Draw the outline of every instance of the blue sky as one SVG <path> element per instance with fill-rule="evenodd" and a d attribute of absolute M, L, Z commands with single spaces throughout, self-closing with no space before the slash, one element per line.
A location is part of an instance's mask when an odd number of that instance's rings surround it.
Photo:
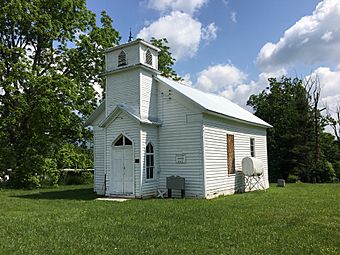
<path fill-rule="evenodd" d="M 247 99 L 252 93 L 257 93 L 266 87 L 266 81 L 269 76 L 294 75 L 301 77 L 312 74 L 318 74 L 323 87 L 322 96 L 324 105 L 329 107 L 331 111 L 336 107 L 340 93 L 340 25 L 340 0 L 179 0 L 144 0 L 140 1 L 124 0 L 87 0 L 88 8 L 98 14 L 104 9 L 114 20 L 114 26 L 122 35 L 122 43 L 127 42 L 130 26 L 134 35 L 147 40 L 153 37 L 167 37 L 173 53 L 177 60 L 174 67 L 178 74 L 185 78 L 186 83 L 204 91 L 222 95 L 241 105 L 245 105 Z"/>

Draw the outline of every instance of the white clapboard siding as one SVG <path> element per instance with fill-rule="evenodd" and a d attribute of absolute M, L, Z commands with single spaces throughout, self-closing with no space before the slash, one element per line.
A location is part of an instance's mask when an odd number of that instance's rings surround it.
<path fill-rule="evenodd" d="M 107 96 L 106 103 L 106 115 L 108 116 L 117 105 L 123 103 L 136 113 L 139 113 L 140 103 L 139 94 L 140 72 L 140 68 L 135 68 L 128 70 L 119 72 L 109 75 L 106 79 L 106 98 Z"/>
<path fill-rule="evenodd" d="M 157 70 L 158 70 L 158 52 L 155 50 L 145 45 L 141 44 L 140 47 L 140 59 L 141 63 L 146 64 L 146 51 L 149 50 L 152 56 L 152 65 L 151 67 Z"/>
<path fill-rule="evenodd" d="M 157 195 L 157 191 L 159 179 L 159 172 L 158 174 L 159 169 L 158 158 L 159 154 L 158 145 L 158 127 L 151 125 L 142 125 L 141 129 L 141 158 L 140 163 L 141 161 L 142 182 L 143 183 L 142 188 L 142 192 L 143 198 L 149 197 L 153 197 Z M 149 142 L 153 145 L 154 153 L 154 179 L 146 179 L 146 164 L 145 159 L 146 147 Z"/>
<path fill-rule="evenodd" d="M 104 153 L 105 143 L 104 145 L 105 137 L 105 130 L 96 126 L 93 127 L 94 139 L 94 191 L 98 194 L 102 195 L 105 193 L 104 174 L 105 176 L 104 169 Z"/>
<path fill-rule="evenodd" d="M 166 190 L 166 177 L 174 175 L 180 176 L 185 178 L 186 192 L 186 197 L 203 197 L 203 168 L 202 129 L 202 115 L 197 113 L 195 118 L 191 118 L 195 113 L 190 110 L 181 103 L 181 99 L 171 95 L 169 100 L 168 90 L 165 88 L 160 86 L 158 89 L 158 115 L 163 124 L 159 128 L 159 144 L 159 165 L 160 171 L 159 188 L 162 190 Z M 176 154 L 185 154 L 186 158 L 186 163 L 182 164 L 176 163 Z M 179 193 L 174 192 L 173 195 L 178 195 Z"/>
<path fill-rule="evenodd" d="M 147 119 L 156 120 L 158 119 L 157 112 L 157 86 L 156 82 L 153 78 L 151 72 L 145 70 L 141 70 L 140 78 L 141 96 L 140 102 L 141 108 L 141 117 Z"/>
<path fill-rule="evenodd" d="M 92 124 L 93 125 L 94 143 L 94 190 L 97 194 L 102 195 L 104 195 L 105 191 L 105 181 L 104 183 L 105 175 L 105 129 L 98 127 L 99 123 L 105 118 L 105 111 L 102 111 Z"/>
<path fill-rule="evenodd" d="M 126 47 L 123 48 L 125 49 L 119 49 L 111 51 L 106 54 L 106 70 L 109 71 L 113 70 L 114 69 L 119 68 L 118 65 L 118 56 L 122 50 L 123 51 L 126 53 L 127 65 L 127 66 L 132 65 L 138 64 L 140 60 L 139 57 L 140 57 L 139 52 L 139 46 L 138 44 L 134 44 Z"/>
<path fill-rule="evenodd" d="M 107 127 L 106 132 L 106 195 L 110 195 L 110 179 L 112 168 L 112 144 L 119 135 L 122 134 L 126 136 L 133 141 L 133 159 L 140 159 L 140 129 L 138 123 L 129 116 L 122 111 L 117 118 Z M 134 169 L 134 197 L 140 197 L 140 163 L 133 163 Z"/>
<path fill-rule="evenodd" d="M 247 156 L 250 156 L 250 138 L 255 138 L 255 156 L 263 161 L 264 169 L 265 187 L 268 187 L 268 169 L 266 143 L 266 131 L 265 129 L 213 116 L 208 115 L 204 115 L 203 127 L 204 145 L 204 151 L 206 194 L 207 198 L 225 194 L 231 194 L 243 189 L 244 189 L 245 183 L 244 177 L 242 173 L 242 159 Z M 234 134 L 235 162 L 236 173 L 234 174 L 228 175 L 227 163 L 227 134 Z"/>

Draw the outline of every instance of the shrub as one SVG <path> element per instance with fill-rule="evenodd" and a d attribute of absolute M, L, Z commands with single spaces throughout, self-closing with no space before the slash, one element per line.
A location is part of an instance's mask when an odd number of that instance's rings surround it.
<path fill-rule="evenodd" d="M 335 172 L 337 179 L 338 180 L 340 180 L 340 161 L 337 161 L 333 163 L 333 168 Z"/>
<path fill-rule="evenodd" d="M 333 167 L 332 163 L 329 162 L 325 160 L 321 161 L 320 162 L 320 163 L 316 165 L 312 171 L 312 181 L 315 182 L 333 182 L 336 180 L 336 176 L 335 171 Z"/>
<path fill-rule="evenodd" d="M 295 183 L 299 181 L 300 179 L 300 177 L 296 175 L 293 174 L 289 174 L 287 178 L 287 182 L 291 183 Z"/>
<path fill-rule="evenodd" d="M 93 170 L 76 170 L 72 171 L 60 171 L 60 175 L 59 182 L 61 184 L 67 185 L 71 185 L 88 184 L 93 182 Z"/>

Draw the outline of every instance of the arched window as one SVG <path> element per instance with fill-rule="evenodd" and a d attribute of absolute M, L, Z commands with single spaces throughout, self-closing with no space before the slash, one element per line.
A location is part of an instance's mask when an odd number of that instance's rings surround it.
<path fill-rule="evenodd" d="M 132 145 L 132 141 L 130 140 L 126 137 L 122 135 L 114 142 L 114 146 L 123 146 Z"/>
<path fill-rule="evenodd" d="M 149 49 L 146 51 L 146 58 L 145 63 L 152 66 L 152 55 Z"/>
<path fill-rule="evenodd" d="M 153 179 L 154 177 L 154 151 L 153 147 L 151 143 L 148 143 L 146 147 L 146 179 Z"/>
<path fill-rule="evenodd" d="M 118 67 L 121 66 L 127 65 L 126 53 L 123 51 L 121 51 L 118 56 Z"/>

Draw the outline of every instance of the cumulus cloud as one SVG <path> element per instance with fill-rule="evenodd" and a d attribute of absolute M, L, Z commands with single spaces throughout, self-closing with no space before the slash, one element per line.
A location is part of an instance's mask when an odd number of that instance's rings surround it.
<path fill-rule="evenodd" d="M 264 72 L 259 74 L 257 80 L 247 81 L 247 74 L 242 71 L 235 66 L 231 64 L 219 64 L 211 66 L 198 73 L 196 83 L 192 86 L 203 91 L 220 95 L 238 104 L 243 107 L 245 107 L 250 95 L 257 94 L 268 86 L 268 78 L 273 77 L 279 77 L 287 73 L 285 69 L 280 69 L 275 72 L 267 73 Z"/>
<path fill-rule="evenodd" d="M 229 86 L 233 86 L 238 85 L 245 81 L 247 77 L 247 75 L 235 66 L 231 64 L 217 64 L 219 65 L 210 66 L 206 69 L 198 73 L 198 76 L 196 86 L 199 90 L 215 93 L 219 93 L 226 89 Z"/>
<path fill-rule="evenodd" d="M 147 3 L 148 7 L 160 11 L 162 16 L 157 20 L 148 24 L 137 34 L 137 38 L 141 38 L 145 40 L 149 40 L 153 37 L 158 38 L 167 38 L 174 57 L 178 60 L 194 57 L 197 52 L 200 44 L 203 40 L 209 42 L 217 38 L 218 27 L 213 22 L 206 26 L 205 26 L 197 19 L 193 17 L 195 12 L 198 10 L 208 2 L 208 0 L 149 0 Z"/>
<path fill-rule="evenodd" d="M 246 107 L 246 104 L 249 98 L 252 94 L 257 94 L 259 93 L 267 87 L 268 87 L 268 78 L 275 77 L 281 77 L 281 76 L 286 74 L 286 70 L 284 69 L 280 69 L 275 72 L 271 73 L 269 73 L 263 72 L 259 74 L 257 79 L 246 82 L 232 86 L 228 86 L 225 90 L 220 93 L 221 95 L 243 107 Z"/>
<path fill-rule="evenodd" d="M 319 105 L 323 107 L 326 106 L 330 109 L 331 113 L 334 112 L 337 106 L 340 102 L 340 88 L 339 84 L 340 78 L 340 69 L 332 70 L 328 67 L 320 67 L 315 70 L 310 75 L 306 77 L 308 79 L 311 75 L 313 79 L 314 78 L 316 77 L 319 79 L 321 87 L 321 105 Z"/>
<path fill-rule="evenodd" d="M 149 0 L 148 3 L 148 7 L 162 12 L 167 11 L 180 11 L 192 15 L 205 4 L 209 1 L 207 0 Z"/>
<path fill-rule="evenodd" d="M 213 40 L 217 38 L 217 31 L 218 29 L 214 22 L 210 24 L 204 28 L 202 28 L 202 39 L 209 41 Z"/>
<path fill-rule="evenodd" d="M 183 80 L 181 82 L 182 84 L 192 87 L 193 84 L 191 80 L 191 76 L 190 73 L 186 73 L 182 78 Z"/>
<path fill-rule="evenodd" d="M 331 64 L 338 63 L 340 56 L 340 0 L 324 0 L 318 4 L 312 15 L 303 17 L 291 27 L 283 33 L 284 34 L 277 43 L 269 42 L 262 47 L 257 57 L 257 64 L 264 70 L 272 70 L 284 67 L 288 67 L 296 63 L 303 64 L 311 64 L 324 63 Z"/>
<path fill-rule="evenodd" d="M 201 40 L 201 29 L 202 27 L 200 22 L 194 19 L 189 15 L 185 13 L 177 11 L 175 11 L 170 14 L 166 16 L 160 18 L 149 26 L 144 28 L 138 33 L 137 38 L 142 38 L 149 41 L 152 37 L 159 38 L 167 38 L 169 42 L 170 47 L 174 57 L 178 60 L 183 58 L 192 57 L 196 54 Z"/>

